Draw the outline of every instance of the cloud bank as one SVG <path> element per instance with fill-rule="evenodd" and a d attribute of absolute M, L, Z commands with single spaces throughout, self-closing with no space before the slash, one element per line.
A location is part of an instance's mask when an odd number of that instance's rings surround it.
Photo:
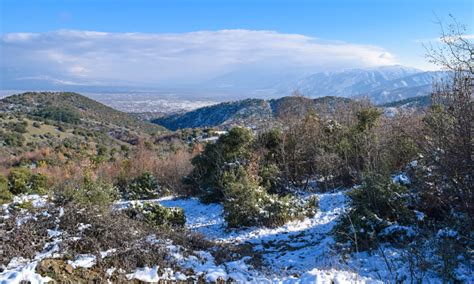
<path fill-rule="evenodd" d="M 270 31 L 236 30 L 202 31 L 176 34 L 126 33 L 110 33 L 90 31 L 61 30 L 43 33 L 10 33 L 1 36 L 1 67 L 3 85 L 20 80 L 49 80 L 58 84 L 76 85 L 117 83 L 134 85 L 191 84 L 208 80 L 232 72 L 243 70 L 261 70 L 265 68 L 274 72 L 280 70 L 297 70 L 316 71 L 361 67 L 368 67 L 397 64 L 395 57 L 381 47 L 323 40 L 299 34 L 286 34 Z"/>

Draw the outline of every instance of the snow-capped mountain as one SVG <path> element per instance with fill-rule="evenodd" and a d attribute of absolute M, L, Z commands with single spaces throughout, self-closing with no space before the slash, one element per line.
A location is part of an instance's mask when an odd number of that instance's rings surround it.
<path fill-rule="evenodd" d="M 448 74 L 445 72 L 426 72 L 416 69 L 396 65 L 398 66 L 389 66 L 367 69 L 353 69 L 336 72 L 326 73 L 328 72 L 317 73 L 303 78 L 287 86 L 285 92 L 297 90 L 303 95 L 311 97 L 333 96 L 348 97 L 367 97 L 375 103 L 379 104 L 428 94 L 431 90 L 432 84 L 438 80 L 445 78 Z"/>

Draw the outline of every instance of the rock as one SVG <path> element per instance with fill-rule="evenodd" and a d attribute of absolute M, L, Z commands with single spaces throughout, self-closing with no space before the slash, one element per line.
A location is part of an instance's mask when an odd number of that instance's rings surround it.
<path fill-rule="evenodd" d="M 65 268 L 66 272 L 69 272 L 67 273 L 72 274 L 74 269 L 70 264 L 67 264 Z"/>

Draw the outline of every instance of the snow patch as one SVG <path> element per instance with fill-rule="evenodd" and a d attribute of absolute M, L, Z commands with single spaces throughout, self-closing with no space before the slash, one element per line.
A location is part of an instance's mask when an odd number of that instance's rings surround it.
<path fill-rule="evenodd" d="M 74 269 L 79 267 L 84 268 L 89 268 L 95 265 L 96 261 L 96 257 L 94 255 L 86 254 L 81 254 L 83 255 L 78 255 L 74 260 L 74 261 L 69 260 L 68 262 Z"/>

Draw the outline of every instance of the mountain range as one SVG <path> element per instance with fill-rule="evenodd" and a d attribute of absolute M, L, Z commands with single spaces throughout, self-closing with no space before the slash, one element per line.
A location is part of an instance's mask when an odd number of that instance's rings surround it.
<path fill-rule="evenodd" d="M 426 95 L 430 93 L 434 82 L 445 79 L 448 75 L 446 72 L 438 71 L 425 72 L 420 70 L 401 66 L 389 66 L 370 69 L 354 69 L 331 73 L 319 73 L 308 76 L 298 81 L 288 89 L 298 90 L 302 95 L 310 97 L 332 96 L 347 97 L 366 97 L 376 104 L 382 104 L 413 97 Z"/>
<path fill-rule="evenodd" d="M 132 93 L 141 92 L 150 93 L 168 93 L 173 94 L 173 99 L 219 101 L 225 101 L 248 98 L 271 99 L 290 95 L 296 91 L 305 96 L 312 98 L 331 96 L 354 98 L 366 97 L 376 104 L 382 104 L 413 97 L 426 95 L 430 93 L 433 83 L 447 78 L 448 73 L 441 71 L 426 71 L 399 65 L 393 65 L 371 68 L 348 69 L 339 71 L 311 73 L 306 70 L 270 70 L 262 68 L 257 70 L 237 70 L 193 85 L 160 86 L 132 86 L 125 83 L 121 84 L 96 85 L 83 82 L 79 85 L 73 85 L 67 84 L 67 80 L 56 80 L 36 78 L 35 80 L 18 81 L 19 86 L 8 86 L 12 87 L 48 90 L 98 92 L 108 91 Z M 113 105 L 125 111 L 125 107 Z"/>

